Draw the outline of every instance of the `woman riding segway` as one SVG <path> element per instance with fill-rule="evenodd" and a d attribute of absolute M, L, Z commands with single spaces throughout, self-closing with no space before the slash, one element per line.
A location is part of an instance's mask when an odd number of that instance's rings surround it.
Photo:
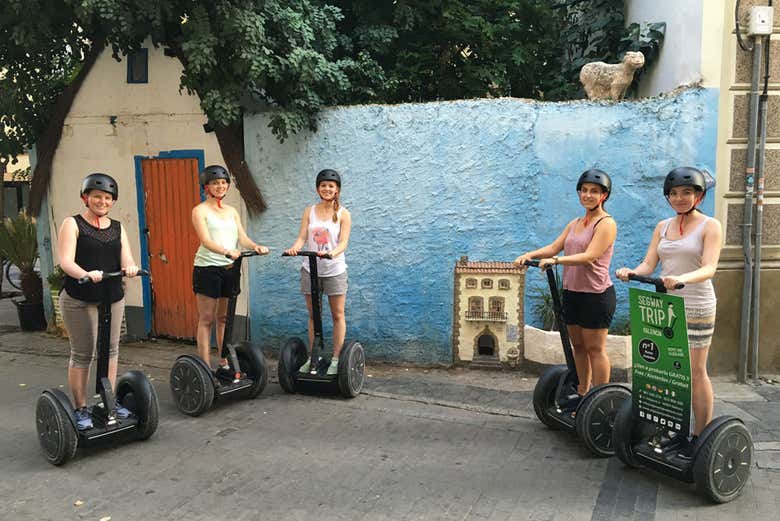
<path fill-rule="evenodd" d="M 347 267 L 344 254 L 348 246 L 351 229 L 351 214 L 338 203 L 341 187 L 341 176 L 333 169 L 324 169 L 316 175 L 315 185 L 320 201 L 304 210 L 298 236 L 292 246 L 284 252 L 285 256 L 305 256 L 301 269 L 301 291 L 304 295 L 309 313 L 308 330 L 310 357 L 302 342 L 296 338 L 290 339 L 281 351 L 278 371 L 279 381 L 286 392 L 296 391 L 296 383 L 303 382 L 330 387 L 335 381 L 344 396 L 355 397 L 363 386 L 364 355 L 362 346 L 354 340 L 345 344 L 346 325 L 345 310 L 347 286 Z M 323 347 L 320 297 L 322 293 L 327 295 L 333 323 L 333 355 L 328 363 L 327 357 L 319 357 Z"/>
<path fill-rule="evenodd" d="M 192 210 L 192 222 L 201 244 L 195 254 L 193 273 L 193 289 L 197 299 L 198 315 L 197 337 L 198 357 L 183 355 L 178 357 L 171 371 L 170 384 L 177 405 L 184 414 L 198 416 L 210 407 L 215 396 L 223 396 L 242 391 L 247 397 L 254 398 L 264 389 L 267 379 L 267 372 L 262 351 L 258 346 L 247 344 L 235 349 L 231 338 L 237 297 L 240 292 L 240 268 L 243 257 L 268 254 L 268 248 L 257 244 L 247 236 L 236 209 L 222 202 L 230 186 L 230 175 L 223 166 L 213 165 L 205 168 L 200 174 L 200 183 L 207 197 Z M 216 370 L 212 370 L 211 351 L 211 336 L 216 325 L 216 339 L 220 357 Z M 241 253 L 239 245 L 249 250 Z"/>
<path fill-rule="evenodd" d="M 687 331 L 687 345 L 690 358 L 691 406 L 695 422 L 689 439 L 685 427 L 680 431 L 657 426 L 637 414 L 637 403 L 625 403 L 617 415 L 614 434 L 618 457 L 630 466 L 646 465 L 684 481 L 694 481 L 701 490 L 716 502 L 726 502 L 738 497 L 749 477 L 753 451 L 750 433 L 739 419 L 723 415 L 713 420 L 713 390 L 707 371 L 707 358 L 715 326 L 716 300 L 712 279 L 716 271 L 722 244 L 722 230 L 720 222 L 703 214 L 698 208 L 705 196 L 707 188 L 705 176 L 700 170 L 690 167 L 678 167 L 669 172 L 664 181 L 663 194 L 677 216 L 660 221 L 656 226 L 644 260 L 633 269 L 623 267 L 615 272 L 622 281 L 634 280 L 656 283 L 658 290 L 683 298 Z M 668 318 L 662 333 L 668 340 L 676 318 L 667 312 Z M 648 279 L 660 261 L 661 267 L 660 279 Z"/>
<path fill-rule="evenodd" d="M 85 208 L 81 213 L 65 218 L 59 230 L 58 249 L 60 264 L 66 275 L 59 301 L 70 344 L 68 379 L 73 403 L 58 389 L 45 390 L 39 400 L 36 412 L 39 440 L 47 458 L 52 464 L 62 464 L 74 455 L 79 443 L 107 437 L 129 429 L 136 429 L 138 439 L 146 439 L 154 433 L 157 425 L 157 398 L 153 387 L 141 371 L 130 371 L 117 380 L 118 346 L 125 304 L 122 276 L 133 277 L 141 273 L 135 263 L 126 233 L 120 222 L 107 217 L 118 198 L 118 185 L 112 177 L 103 173 L 92 173 L 82 181 L 80 196 Z M 87 381 L 96 348 L 98 352 L 96 392 L 100 393 L 101 401 L 94 407 L 87 407 Z"/>
<path fill-rule="evenodd" d="M 591 169 L 581 173 L 576 186 L 580 203 L 585 211 L 584 216 L 570 221 L 555 241 L 539 249 L 522 254 L 514 262 L 518 265 L 525 265 L 532 259 L 538 259 L 538 266 L 545 270 L 559 264 L 564 265 L 562 305 L 562 320 L 566 328 L 561 334 L 568 367 L 553 367 L 540 377 L 535 394 L 535 409 L 541 421 L 548 427 L 579 431 L 590 450 L 599 455 L 606 456 L 615 453 L 611 443 L 611 422 L 617 407 L 629 394 L 623 386 L 603 387 L 609 382 L 611 367 L 606 352 L 607 333 L 615 308 L 615 292 L 608 272 L 617 232 L 616 223 L 603 207 L 611 193 L 612 183 L 608 174 L 598 169 Z M 588 394 L 592 385 L 608 394 L 607 408 L 601 406 L 593 408 L 595 393 Z M 580 417 L 580 407 L 585 407 L 588 412 L 585 419 Z M 569 342 L 573 348 L 573 361 L 568 353 L 571 349 Z M 591 415 L 600 410 L 598 419 Z M 557 288 L 551 285 L 551 291 L 557 292 Z M 557 256 L 563 250 L 564 256 Z"/>

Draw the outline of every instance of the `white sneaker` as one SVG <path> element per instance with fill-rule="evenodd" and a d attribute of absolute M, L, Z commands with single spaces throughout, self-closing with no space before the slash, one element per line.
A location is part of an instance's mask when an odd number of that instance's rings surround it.
<path fill-rule="evenodd" d="M 300 367 L 298 371 L 301 373 L 309 373 L 310 369 L 310 359 L 306 359 L 308 360 Z"/>
<path fill-rule="evenodd" d="M 326 374 L 329 375 L 334 375 L 338 374 L 338 358 L 334 357 L 331 362 L 329 366 Z"/>

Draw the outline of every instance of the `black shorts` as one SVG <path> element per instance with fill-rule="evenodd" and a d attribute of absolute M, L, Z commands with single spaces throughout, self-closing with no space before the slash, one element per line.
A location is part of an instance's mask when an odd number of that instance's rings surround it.
<path fill-rule="evenodd" d="M 196 294 L 201 294 L 213 298 L 227 298 L 240 294 L 240 273 L 236 273 L 232 264 L 225 266 L 195 266 L 193 270 L 193 289 Z"/>
<path fill-rule="evenodd" d="M 569 291 L 564 289 L 562 301 L 564 323 L 568 325 L 575 325 L 589 329 L 602 329 L 609 328 L 616 308 L 616 298 L 614 286 L 610 287 L 602 293 L 593 293 Z"/>

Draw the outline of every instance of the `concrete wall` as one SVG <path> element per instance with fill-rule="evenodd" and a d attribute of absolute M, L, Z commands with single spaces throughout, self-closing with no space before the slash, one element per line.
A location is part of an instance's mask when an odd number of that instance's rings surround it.
<path fill-rule="evenodd" d="M 724 225 L 725 234 L 720 266 L 714 281 L 718 295 L 718 321 L 710 356 L 710 366 L 715 373 L 735 373 L 739 362 L 740 325 L 744 273 L 743 269 L 742 228 L 745 191 L 745 176 L 747 141 L 748 102 L 752 63 L 752 53 L 739 48 L 734 31 L 734 12 L 735 0 L 727 0 L 725 8 L 725 20 L 720 35 L 723 48 L 721 66 L 717 164 L 719 173 L 716 191 L 716 215 Z M 767 122 L 766 179 L 764 196 L 759 347 L 759 373 L 776 373 L 780 367 L 780 322 L 773 318 L 780 303 L 780 187 L 777 174 L 780 167 L 780 127 L 778 117 L 780 106 L 780 2 L 774 2 L 774 33 L 771 38 L 770 47 L 769 117 Z M 740 20 L 745 24 L 751 5 L 768 5 L 768 0 L 743 0 L 740 4 Z"/>
<path fill-rule="evenodd" d="M 119 183 L 120 197 L 110 216 L 121 221 L 128 235 L 135 260 L 141 266 L 140 233 L 136 197 L 137 191 L 134 156 L 156 157 L 163 151 L 188 150 L 203 150 L 206 164 L 224 164 L 215 135 L 204 133 L 202 126 L 206 121 L 196 97 L 179 92 L 179 80 L 182 70 L 178 60 L 163 56 L 163 50 L 149 46 L 149 82 L 145 84 L 127 84 L 127 62 L 112 59 L 110 49 L 102 53 L 82 87 L 65 122 L 61 141 L 54 157 L 51 182 L 48 195 L 54 262 L 57 263 L 56 238 L 58 228 L 65 217 L 80 212 L 83 207 L 78 195 L 81 181 L 86 174 L 96 171 L 110 173 Z M 141 313 L 142 300 L 142 282 L 136 278 L 127 282 L 128 315 Z M 237 191 L 231 191 L 227 198 L 228 203 L 241 207 Z M 245 294 L 238 304 L 241 315 L 246 309 Z M 183 288 L 183 294 L 194 299 L 190 288 Z M 135 328 L 130 334 L 142 334 Z M 109 116 L 117 117 L 112 125 Z"/>
<path fill-rule="evenodd" d="M 353 239 L 346 254 L 351 282 L 347 302 L 348 337 L 358 337 L 366 347 L 369 358 L 450 363 L 453 295 L 452 266 L 463 254 L 472 259 L 506 260 L 553 240 L 569 220 L 581 214 L 574 185 L 581 171 L 596 165 L 613 175 L 615 190 L 607 206 L 619 222 L 619 237 L 613 267 L 637 264 L 643 257 L 655 222 L 671 214 L 661 193 L 662 179 L 671 168 L 687 163 L 714 171 L 718 90 L 698 88 L 672 97 L 619 103 L 578 102 L 550 104 L 513 99 L 483 100 L 385 106 L 338 107 L 323 112 L 318 133 L 303 132 L 280 144 L 270 131 L 265 113 L 245 117 L 246 155 L 252 171 L 269 202 L 269 211 L 249 225 L 251 234 L 277 249 L 275 255 L 258 261 L 250 276 L 252 336 L 274 345 L 290 334 L 305 335 L 306 311 L 298 287 L 300 261 L 277 256 L 296 238 L 303 208 L 317 201 L 313 185 L 316 172 L 325 167 L 341 170 L 344 181 L 342 202 L 353 213 Z M 625 284 L 617 284 L 619 305 L 616 323 L 627 320 Z M 526 286 L 544 286 L 545 279 L 533 270 L 526 278 Z M 707 199 L 704 209 L 711 214 L 714 200 Z"/>
<path fill-rule="evenodd" d="M 712 9 L 712 4 L 722 4 L 722 0 L 688 0 L 681 2 L 677 0 L 626 0 L 626 25 L 634 22 L 641 23 L 666 22 L 666 35 L 660 50 L 657 62 L 647 70 L 640 83 L 639 92 L 640 97 L 652 96 L 673 90 L 679 86 L 699 82 L 702 78 L 702 57 L 711 55 L 711 49 L 702 54 L 703 4 L 710 4 L 707 9 Z"/>

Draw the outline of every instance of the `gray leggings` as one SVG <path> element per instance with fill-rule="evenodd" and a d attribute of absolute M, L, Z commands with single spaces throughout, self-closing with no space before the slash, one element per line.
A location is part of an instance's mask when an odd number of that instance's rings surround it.
<path fill-rule="evenodd" d="M 61 291 L 59 303 L 63 321 L 68 332 L 71 350 L 70 355 L 69 366 L 75 368 L 89 368 L 93 359 L 96 348 L 98 323 L 98 304 L 79 300 L 68 295 L 66 291 Z M 112 316 L 110 342 L 109 359 L 116 359 L 118 355 L 118 347 L 125 304 L 124 298 L 112 304 L 111 308 Z"/>

